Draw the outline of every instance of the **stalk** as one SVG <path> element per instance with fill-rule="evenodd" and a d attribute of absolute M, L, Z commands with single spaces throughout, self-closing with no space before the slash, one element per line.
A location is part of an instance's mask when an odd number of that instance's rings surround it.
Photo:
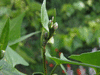
<path fill-rule="evenodd" d="M 41 39 L 41 43 L 42 51 L 43 63 L 44 74 L 47 75 L 47 71 L 46 62 L 46 58 L 45 54 L 46 50 L 45 48 L 47 43 L 46 41 L 43 41 L 43 36 L 44 30 L 42 28 Z"/>
<path fill-rule="evenodd" d="M 57 67 L 58 66 L 57 63 L 51 72 L 51 74 L 49 75 L 52 75 Z"/>
<path fill-rule="evenodd" d="M 45 48 L 45 46 L 42 51 L 43 51 L 43 64 L 44 70 L 44 74 L 47 75 L 47 72 L 46 61 L 45 50 L 46 52 Z"/>

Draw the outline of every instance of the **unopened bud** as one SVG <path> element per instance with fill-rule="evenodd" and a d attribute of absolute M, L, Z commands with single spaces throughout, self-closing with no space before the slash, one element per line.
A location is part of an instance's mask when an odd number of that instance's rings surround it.
<path fill-rule="evenodd" d="M 53 26 L 54 28 L 55 31 L 58 27 L 58 23 L 56 21 Z"/>
<path fill-rule="evenodd" d="M 52 21 L 53 20 L 49 20 L 50 25 Z"/>
<path fill-rule="evenodd" d="M 53 27 L 53 23 L 52 20 L 49 20 L 49 28 L 52 28 Z"/>
<path fill-rule="evenodd" d="M 54 19 L 54 18 L 53 16 L 52 19 L 52 23 Z"/>

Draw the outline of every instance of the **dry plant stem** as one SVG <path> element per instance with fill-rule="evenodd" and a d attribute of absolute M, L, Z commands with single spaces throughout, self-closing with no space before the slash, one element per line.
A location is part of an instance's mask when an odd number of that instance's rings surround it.
<path fill-rule="evenodd" d="M 57 67 L 58 66 L 57 63 L 51 72 L 51 74 L 49 75 L 52 75 Z"/>
<path fill-rule="evenodd" d="M 45 50 L 46 52 L 45 47 L 43 47 L 43 61 L 44 71 L 45 75 L 47 75 L 47 72 L 46 61 Z"/>

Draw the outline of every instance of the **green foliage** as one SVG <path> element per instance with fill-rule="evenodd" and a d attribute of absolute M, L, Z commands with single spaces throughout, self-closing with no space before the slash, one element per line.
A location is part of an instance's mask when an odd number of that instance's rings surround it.
<path fill-rule="evenodd" d="M 7 46 L 9 37 L 9 19 L 8 19 L 2 31 L 0 39 L 0 51 L 3 50 L 5 50 Z"/>
<path fill-rule="evenodd" d="M 79 55 L 73 55 L 69 56 L 69 58 L 77 60 L 82 62 L 85 63 L 93 65 L 100 66 L 99 61 L 100 51 L 96 51 L 98 52 L 93 52 L 83 53 Z"/>
<path fill-rule="evenodd" d="M 12 75 L 27 75 L 20 72 L 16 69 L 13 67 L 12 66 L 12 65 L 8 63 L 4 60 L 2 60 L 4 59 L 0 60 L 0 75 L 9 75 L 7 74 Z"/>
<path fill-rule="evenodd" d="M 68 75 L 66 71 L 66 70 L 62 64 L 60 64 L 61 67 L 64 71 L 66 75 Z"/>
<path fill-rule="evenodd" d="M 40 32 L 38 31 L 36 32 L 34 32 L 27 35 L 21 37 L 11 42 L 10 41 L 8 45 L 10 46 L 22 41 L 30 37 L 31 36 L 36 34 Z"/>
<path fill-rule="evenodd" d="M 89 63 L 90 64 L 86 63 L 82 63 L 69 60 L 61 53 L 61 54 L 60 58 L 52 57 L 47 51 L 46 56 L 48 57 L 54 61 L 55 61 L 57 65 L 64 64 L 71 64 L 78 65 L 87 66 L 91 67 L 100 68 L 100 66 L 95 64 L 93 64 L 93 65 Z"/>
<path fill-rule="evenodd" d="M 83 52 L 84 52 L 84 48 L 88 49 L 89 48 L 97 47 L 99 46 L 99 42 L 98 38 L 100 37 L 100 17 L 99 13 L 100 11 L 98 10 L 100 6 L 99 7 L 99 2 L 94 1 L 90 0 L 86 1 L 82 0 L 81 1 L 77 0 L 73 1 L 74 0 L 67 1 L 69 0 L 49 0 L 46 2 L 46 0 L 43 0 L 43 3 L 41 7 L 41 4 L 38 2 L 42 2 L 39 0 L 24 0 L 26 1 L 20 0 L 11 0 L 5 1 L 7 0 L 2 0 L 0 3 L 0 29 L 0 50 L 5 50 L 4 58 L 0 60 L 0 75 L 25 75 L 16 70 L 14 67 L 20 64 L 27 66 L 28 66 L 28 63 L 22 58 L 25 58 L 30 64 L 31 62 L 30 66 L 33 72 L 34 71 L 43 71 L 42 66 L 41 60 L 42 60 L 40 53 L 40 43 L 39 35 L 33 36 L 31 36 L 40 32 L 34 32 L 42 29 L 40 23 L 41 22 L 43 27 L 46 31 L 43 32 L 49 31 L 49 35 L 47 36 L 48 40 L 50 41 L 46 40 L 46 44 L 49 43 L 53 43 L 52 44 L 48 44 L 48 48 L 47 46 L 46 51 L 48 50 L 47 54 L 46 52 L 47 59 L 49 62 L 53 62 L 54 60 L 58 66 L 59 64 L 63 70 L 65 70 L 64 66 L 60 64 L 70 64 L 87 66 L 92 67 L 96 67 L 94 68 L 98 71 L 96 72 L 99 73 L 99 67 L 100 69 L 99 60 L 99 51 L 91 53 L 85 53 L 78 55 L 72 55 L 69 57 L 78 61 L 72 61 L 68 59 L 62 54 L 61 54 L 60 58 L 54 57 L 58 54 L 55 51 L 56 47 L 59 51 L 57 52 L 65 52 L 63 53 L 67 56 L 76 52 L 77 53 L 78 51 Z M 60 33 L 55 36 L 52 35 L 54 34 L 54 29 L 48 27 L 49 21 L 48 15 L 51 17 L 54 16 L 54 23 L 57 21 L 59 24 L 59 30 L 55 31 L 57 32 L 55 33 Z M 6 24 L 4 25 L 5 22 L 9 15 L 10 19 L 11 17 L 11 20 L 7 20 Z M 56 11 L 52 8 L 56 7 L 57 9 L 57 18 L 56 15 Z M 46 4 L 47 3 L 48 14 L 46 9 Z M 19 43 L 19 47 L 17 42 L 22 42 L 20 43 Z M 28 33 L 31 33 L 27 35 L 24 35 Z M 44 38 L 44 32 L 43 34 L 43 38 Z M 51 36 L 55 37 L 53 38 L 51 38 Z M 40 21 L 40 17 L 41 17 L 41 21 Z M 43 41 L 43 43 L 45 43 L 44 40 Z M 86 51 L 89 52 L 89 50 Z M 41 15 L 40 13 L 41 10 Z M 24 16 L 24 21 L 23 19 Z M 48 37 L 50 36 L 50 38 L 49 38 Z M 22 23 L 22 27 L 21 25 Z M 21 32 L 22 30 L 22 34 Z M 16 52 L 17 50 L 17 54 Z M 33 64 L 34 62 L 34 66 Z M 34 75 L 34 74 L 32 71 L 33 74 Z"/>
<path fill-rule="evenodd" d="M 26 60 L 28 61 L 26 62 L 34 63 L 35 65 L 36 61 L 34 60 L 32 60 L 34 59 L 30 57 L 34 56 L 35 52 L 34 55 L 31 50 L 30 52 L 30 50 L 25 48 L 23 49 L 19 48 L 21 47 L 17 47 L 17 50 L 16 50 L 18 54 L 24 58 Z"/>
<path fill-rule="evenodd" d="M 83 41 L 86 41 L 87 45 L 89 45 L 94 42 L 94 40 L 93 33 L 91 28 L 84 27 L 79 29 L 80 37 Z"/>
<path fill-rule="evenodd" d="M 13 41 L 19 38 L 21 34 L 20 32 L 21 28 L 22 21 L 25 13 L 22 13 L 22 14 L 12 20 L 11 21 L 10 27 L 9 38 L 9 42 Z"/>
<path fill-rule="evenodd" d="M 62 13 L 66 13 L 66 14 L 69 18 L 74 12 L 75 11 L 72 5 L 70 4 L 64 4 L 62 7 L 61 11 Z M 67 14 L 66 12 L 67 10 Z"/>
<path fill-rule="evenodd" d="M 20 35 L 20 32 L 22 20 L 24 16 L 24 13 L 22 14 L 16 18 L 11 21 L 11 23 L 9 22 L 9 18 L 7 21 L 5 25 L 3 26 L 2 24 L 1 27 L 2 25 L 1 29 L 2 29 L 0 33 L 1 33 L 0 42 L 0 52 L 1 50 L 5 50 L 5 51 L 3 59 L 0 60 L 0 63 L 1 67 L 0 65 L 1 69 L 0 71 L 1 75 L 5 74 L 3 75 L 9 75 L 7 74 L 12 75 L 26 75 L 22 73 L 21 73 L 14 68 L 16 65 L 21 64 L 27 66 L 29 65 L 23 58 L 10 47 L 7 45 L 11 45 L 10 46 L 19 42 L 26 39 L 27 38 L 35 34 L 39 33 L 40 32 L 35 32 L 27 35 L 20 38 L 19 39 Z M 3 53 L 0 53 L 0 55 L 1 54 Z M 0 56 L 1 59 L 1 55 Z"/>
<path fill-rule="evenodd" d="M 21 64 L 27 66 L 29 65 L 21 56 L 14 51 L 8 46 L 6 49 L 6 51 L 5 55 L 3 59 L 7 61 L 5 62 L 7 62 L 13 66 L 14 68 L 15 66 L 16 65 Z"/>
<path fill-rule="evenodd" d="M 9 42 L 11 42 L 19 38 L 20 38 L 21 32 L 20 34 L 21 28 L 21 24 L 25 13 L 20 14 L 18 17 L 17 17 L 12 20 L 11 21 L 10 27 L 9 38 Z M 17 49 L 16 48 L 18 45 L 19 44 L 15 44 L 11 46 L 13 49 Z M 15 34 L 16 34 L 16 35 L 15 36 Z"/>
<path fill-rule="evenodd" d="M 41 7 L 41 21 L 44 28 L 48 31 L 49 31 L 48 26 L 49 21 L 46 9 L 46 0 L 44 0 L 44 1 Z"/>

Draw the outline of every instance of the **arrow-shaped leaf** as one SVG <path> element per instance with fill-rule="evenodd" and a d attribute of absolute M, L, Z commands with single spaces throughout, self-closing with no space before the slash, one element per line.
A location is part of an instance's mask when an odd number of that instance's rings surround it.
<path fill-rule="evenodd" d="M 80 61 L 84 63 L 93 65 L 100 66 L 100 51 L 96 51 L 98 52 L 93 52 L 83 53 L 79 55 L 73 55 L 69 56 L 69 58 L 74 59 Z"/>
<path fill-rule="evenodd" d="M 66 57 L 65 58 L 61 52 L 61 58 L 60 59 L 55 57 L 53 57 L 47 52 L 46 51 L 46 56 L 55 61 L 57 65 L 64 64 L 69 64 L 80 65 L 84 66 L 93 67 L 100 68 L 100 66 L 98 65 L 92 65 L 87 63 L 83 63 L 72 61 L 68 60 Z"/>
<path fill-rule="evenodd" d="M 8 42 L 9 34 L 9 18 L 6 22 L 6 23 L 2 31 L 0 39 L 0 51 L 3 50 L 5 50 L 7 46 Z"/>
<path fill-rule="evenodd" d="M 43 27 L 44 27 L 48 32 L 49 30 L 48 26 L 49 20 L 46 8 L 46 0 L 44 0 L 42 5 L 41 8 L 41 22 Z"/>
<path fill-rule="evenodd" d="M 31 36 L 39 33 L 39 31 L 35 32 L 34 32 L 27 35 L 21 37 L 15 40 L 8 43 L 9 46 L 13 45 L 26 39 Z"/>
<path fill-rule="evenodd" d="M 15 65 L 20 64 L 27 66 L 29 65 L 22 57 L 8 46 L 6 50 L 5 57 L 4 55 L 4 60 L 5 60 L 14 67 Z"/>
<path fill-rule="evenodd" d="M 21 24 L 25 13 L 22 13 L 22 14 L 12 20 L 11 19 L 10 26 L 10 31 L 9 38 L 9 42 L 13 41 L 19 38 L 20 36 Z"/>
<path fill-rule="evenodd" d="M 6 61 L 2 59 L 1 61 L 0 59 L 0 75 L 27 75 L 25 74 L 24 74 L 20 72 L 15 68 L 11 66 L 12 65 L 6 62 Z"/>

